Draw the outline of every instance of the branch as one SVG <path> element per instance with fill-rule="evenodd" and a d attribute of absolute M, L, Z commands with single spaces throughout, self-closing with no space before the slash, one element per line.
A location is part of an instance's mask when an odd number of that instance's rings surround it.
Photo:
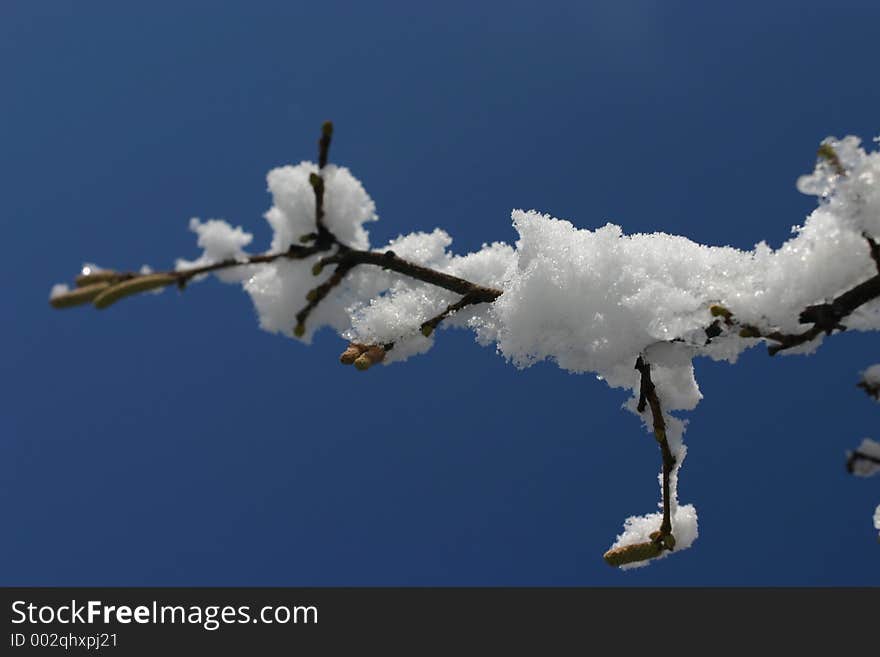
<path fill-rule="evenodd" d="M 75 278 L 76 289 L 50 297 L 50 304 L 56 308 L 67 308 L 91 302 L 97 309 L 103 309 L 123 298 L 144 291 L 175 285 L 180 289 L 184 289 L 188 282 L 196 276 L 220 270 L 252 265 L 269 263 L 282 258 L 297 260 L 306 258 L 320 252 L 318 246 L 309 246 L 291 245 L 287 251 L 252 255 L 237 259 L 228 259 L 207 265 L 185 270 L 171 270 L 155 273 L 120 272 L 112 270 L 85 271 Z"/>
<path fill-rule="evenodd" d="M 477 293 L 469 292 L 462 297 L 458 302 L 448 305 L 447 308 L 440 313 L 422 323 L 420 330 L 425 337 L 429 337 L 440 323 L 449 316 L 470 305 L 483 302 Z"/>
<path fill-rule="evenodd" d="M 780 352 L 809 342 L 822 334 L 829 335 L 835 330 L 845 331 L 846 327 L 840 322 L 861 306 L 880 297 L 880 248 L 869 235 L 863 234 L 869 246 L 871 256 L 878 268 L 878 274 L 841 294 L 831 302 L 809 306 L 798 315 L 801 324 L 814 324 L 810 328 L 800 333 L 783 333 L 779 331 L 765 331 L 753 325 L 740 323 L 734 318 L 733 313 L 724 306 L 714 305 L 710 307 L 710 314 L 721 319 L 713 321 L 705 330 L 708 340 L 721 334 L 719 321 L 732 328 L 739 328 L 739 336 L 743 338 L 762 338 L 778 343 L 768 346 L 768 353 L 772 356 Z"/>
<path fill-rule="evenodd" d="M 294 329 L 294 335 L 301 338 L 305 333 L 305 322 L 309 315 L 332 290 L 340 284 L 352 266 L 348 265 L 340 264 L 334 271 L 328 280 L 308 292 L 306 297 L 308 304 L 296 314 L 297 323 Z"/>
<path fill-rule="evenodd" d="M 639 398 L 637 409 L 641 414 L 650 405 L 653 422 L 654 435 L 660 447 L 662 458 L 662 503 L 663 513 L 660 529 L 651 534 L 649 542 L 628 545 L 613 549 L 605 553 L 604 558 L 609 565 L 619 566 L 642 561 L 659 556 L 665 550 L 673 550 L 675 546 L 675 539 L 672 533 L 671 512 L 671 476 L 676 464 L 676 460 L 671 451 L 666 434 L 666 426 L 660 401 L 650 374 L 651 366 L 640 356 L 636 359 L 635 368 L 641 374 Z"/>
<path fill-rule="evenodd" d="M 325 223 L 325 180 L 322 174 L 327 166 L 334 125 L 330 121 L 323 123 L 318 144 L 318 171 L 308 176 L 315 200 L 314 231 L 300 237 L 300 242 L 282 251 L 232 258 L 186 270 L 148 273 L 85 270 L 75 279 L 76 289 L 52 296 L 49 303 L 58 309 L 91 302 L 98 308 L 104 308 L 127 296 L 172 285 L 183 289 L 195 277 L 220 270 L 271 263 L 279 259 L 302 260 L 318 256 L 311 271 L 317 277 L 326 266 L 335 265 L 330 277 L 308 292 L 306 305 L 297 313 L 293 334 L 300 338 L 306 334 L 306 323 L 313 312 L 345 279 L 354 268 L 361 265 L 371 265 L 460 295 L 459 299 L 417 327 L 428 338 L 444 319 L 471 305 L 494 302 L 503 294 L 503 290 L 479 284 L 399 257 L 392 251 L 359 250 L 342 243 Z M 869 234 L 863 234 L 878 274 L 840 294 L 830 302 L 807 306 L 798 316 L 800 323 L 812 325 L 798 333 L 786 333 L 739 322 L 731 311 L 719 304 L 709 307 L 714 320 L 705 330 L 706 345 L 714 338 L 735 330 L 741 338 L 760 338 L 773 342 L 767 347 L 770 355 L 807 343 L 822 335 L 847 330 L 842 321 L 863 305 L 880 297 L 880 247 Z M 670 447 L 661 403 L 651 376 L 651 367 L 641 355 L 634 365 L 641 375 L 637 409 L 642 414 L 650 406 L 654 434 L 662 453 L 662 519 L 659 529 L 650 534 L 650 540 L 609 550 L 603 557 L 609 564 L 619 566 L 649 559 L 676 548 L 672 528 L 672 479 L 677 460 Z M 384 359 L 395 343 L 382 344 L 351 343 L 340 357 L 341 362 L 365 371 Z M 817 153 L 837 176 L 846 176 L 847 172 L 831 144 L 823 144 Z M 848 456 L 847 466 L 850 471 L 880 463 L 878 456 L 864 452 L 864 447 Z M 866 384 L 860 384 L 872 396 L 880 396 L 880 387 Z M 669 342 L 681 342 L 684 338 L 676 337 Z"/>
<path fill-rule="evenodd" d="M 315 195 L 316 214 L 315 218 L 316 232 L 303 235 L 300 240 L 313 243 L 308 246 L 292 245 L 283 252 L 260 254 L 237 259 L 229 259 L 192 269 L 145 274 L 104 270 L 92 273 L 84 273 L 76 278 L 77 289 L 53 296 L 49 302 L 55 308 L 65 308 L 92 302 L 99 308 L 105 308 L 120 299 L 139 292 L 175 284 L 181 289 L 193 278 L 199 275 L 236 267 L 270 263 L 282 258 L 299 260 L 337 248 L 335 253 L 320 260 L 312 270 L 315 275 L 320 274 L 324 266 L 336 263 L 337 267 L 327 281 L 309 291 L 306 306 L 297 313 L 294 333 L 298 338 L 305 334 L 305 322 L 310 314 L 331 291 L 340 284 L 351 269 L 360 264 L 374 265 L 464 295 L 461 301 L 448 307 L 443 313 L 422 325 L 422 331 L 431 330 L 446 316 L 467 305 L 493 301 L 503 294 L 501 290 L 487 287 L 399 258 L 393 251 L 379 252 L 352 249 L 340 242 L 324 223 L 324 180 L 320 173 L 312 173 L 309 180 Z M 327 162 L 333 130 L 333 122 L 327 121 L 322 126 L 322 134 L 319 140 L 319 169 L 323 170 Z M 392 345 L 383 345 L 383 354 L 390 349 Z"/>
<path fill-rule="evenodd" d="M 431 284 L 444 289 L 464 295 L 469 295 L 473 299 L 470 303 L 492 302 L 503 294 L 501 290 L 480 285 L 459 277 L 435 270 L 401 258 L 392 251 L 378 252 L 343 248 L 338 253 L 320 260 L 318 264 L 322 267 L 328 264 L 341 263 L 348 263 L 352 265 L 364 264 L 375 265 L 387 270 L 394 271 L 410 278 Z"/>

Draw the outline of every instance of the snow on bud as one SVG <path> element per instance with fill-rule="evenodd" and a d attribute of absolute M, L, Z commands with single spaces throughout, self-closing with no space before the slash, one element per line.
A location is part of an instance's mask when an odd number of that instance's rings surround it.
<path fill-rule="evenodd" d="M 95 308 L 102 309 L 108 307 L 120 299 L 138 293 L 164 287 L 177 282 L 177 277 L 171 274 L 153 274 L 132 278 L 111 286 L 96 296 L 93 301 Z"/>

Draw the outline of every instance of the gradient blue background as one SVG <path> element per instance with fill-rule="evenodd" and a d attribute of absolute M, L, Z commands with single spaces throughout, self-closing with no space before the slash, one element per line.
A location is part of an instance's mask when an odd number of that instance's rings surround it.
<path fill-rule="evenodd" d="M 876 334 L 835 336 L 813 357 L 770 358 L 758 348 L 732 366 L 699 360 L 695 365 L 705 399 L 691 417 L 680 498 L 698 506 L 701 537 L 692 549 L 637 572 L 617 573 L 600 559 L 628 516 L 656 509 L 659 454 L 653 440 L 620 406 L 626 396 L 589 376 L 573 376 L 545 363 L 522 373 L 462 332 L 443 332 L 431 354 L 365 375 L 336 364 L 343 342 L 324 332 L 310 349 L 259 330 L 247 295 L 213 280 L 176 293 L 127 301 L 109 311 L 51 311 L 46 301 L 52 283 L 71 280 L 84 260 L 110 267 L 166 266 L 197 253 L 188 218 L 222 217 L 255 232 L 254 250 L 268 246 L 266 172 L 275 165 L 313 158 L 321 120 L 337 122 L 331 160 L 349 166 L 377 202 L 382 221 L 370 228 L 376 245 L 402 232 L 443 226 L 461 253 L 490 240 L 514 240 L 509 210 L 536 208 L 590 229 L 613 220 L 629 232 L 664 230 L 707 243 L 750 248 L 761 238 L 778 247 L 815 204 L 793 187 L 797 176 L 812 169 L 817 143 L 827 135 L 878 135 L 877 42 L 880 8 L 876 2 L 604 3 L 445 3 L 433 9 L 408 3 L 153 3 L 4 1 L 0 7 L 0 218 L 4 240 L 0 468 L 0 584 L 11 585 L 826 585 L 880 584 L 880 551 L 870 517 L 880 498 L 880 481 L 855 479 L 844 472 L 844 452 L 865 436 L 880 436 L 880 409 L 854 387 L 860 370 L 879 359 Z"/>

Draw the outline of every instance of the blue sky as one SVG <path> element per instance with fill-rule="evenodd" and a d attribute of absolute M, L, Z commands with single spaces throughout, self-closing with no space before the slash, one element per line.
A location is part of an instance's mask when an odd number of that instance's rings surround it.
<path fill-rule="evenodd" d="M 617 573 L 600 559 L 628 516 L 655 510 L 659 456 L 655 443 L 621 407 L 625 393 L 546 363 L 521 372 L 462 332 L 445 331 L 431 354 L 362 374 L 336 364 L 343 342 L 324 332 L 310 349 L 260 330 L 246 294 L 215 281 L 123 303 L 109 311 L 51 311 L 46 301 L 52 283 L 70 280 L 84 260 L 110 267 L 166 266 L 197 253 L 188 218 L 221 217 L 255 232 L 254 249 L 268 246 L 266 171 L 281 164 L 313 158 L 321 120 L 336 121 L 331 160 L 350 167 L 375 200 L 382 220 L 369 228 L 376 245 L 402 232 L 443 226 L 461 253 L 493 240 L 512 240 L 511 208 L 538 209 L 591 229 L 612 220 L 629 233 L 662 230 L 712 244 L 749 248 L 762 239 L 777 247 L 814 206 L 794 189 L 795 177 L 812 169 L 817 143 L 827 135 L 879 135 L 876 75 L 877 3 L 478 3 L 234 3 L 4 2 L 0 8 L 2 230 L 6 241 L 0 428 L 0 585 L 880 585 L 880 551 L 870 517 L 880 498 L 880 481 L 855 479 L 844 473 L 844 452 L 865 436 L 880 437 L 880 409 L 854 387 L 861 369 L 879 360 L 876 335 L 847 334 L 828 341 L 815 357 L 770 357 L 756 348 L 734 366 L 699 360 L 695 368 L 705 399 L 690 417 L 680 499 L 698 506 L 701 536 L 692 549 L 637 572 Z"/>

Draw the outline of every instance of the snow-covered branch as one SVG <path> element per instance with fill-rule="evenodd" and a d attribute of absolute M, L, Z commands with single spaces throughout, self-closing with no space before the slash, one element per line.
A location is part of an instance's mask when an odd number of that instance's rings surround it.
<path fill-rule="evenodd" d="M 677 504 L 677 476 L 686 452 L 681 440 L 686 423 L 671 412 L 694 409 L 701 397 L 691 366 L 696 355 L 734 362 L 745 349 L 766 342 L 771 353 L 810 353 L 828 336 L 843 330 L 878 330 L 880 323 L 880 154 L 863 150 L 857 137 L 824 140 L 813 172 L 797 180 L 800 191 L 819 197 L 818 205 L 788 241 L 775 251 L 762 241 L 751 251 L 704 245 L 663 233 L 626 235 L 613 223 L 591 231 L 534 211 L 513 210 L 512 219 L 520 237 L 514 245 L 494 242 L 463 256 L 448 252 L 452 239 L 444 230 L 403 235 L 378 248 L 371 247 L 365 224 L 377 219 L 374 202 L 348 169 L 327 163 L 333 125 L 322 128 L 317 164 L 306 162 L 269 171 L 267 180 L 273 202 L 265 217 L 274 232 L 270 248 L 263 254 L 246 253 L 252 235 L 221 220 L 190 221 L 203 253 L 194 261 L 179 260 L 170 271 L 115 272 L 88 266 L 78 278 L 74 289 L 56 285 L 49 300 L 55 308 L 90 302 L 102 309 L 131 294 L 175 285 L 181 288 L 212 273 L 225 282 L 240 284 L 253 300 L 262 328 L 309 342 L 319 328 L 329 326 L 350 343 L 339 360 L 363 369 L 404 360 L 432 348 L 438 326 L 471 328 L 480 344 L 495 344 L 498 352 L 520 369 L 547 359 L 572 372 L 593 372 L 612 386 L 632 390 L 633 398 L 626 404 L 657 436 L 663 455 L 661 513 L 630 518 L 609 554 L 627 555 L 621 566 L 687 548 L 698 535 L 694 506 Z M 633 545 L 653 545 L 639 552 Z"/>

